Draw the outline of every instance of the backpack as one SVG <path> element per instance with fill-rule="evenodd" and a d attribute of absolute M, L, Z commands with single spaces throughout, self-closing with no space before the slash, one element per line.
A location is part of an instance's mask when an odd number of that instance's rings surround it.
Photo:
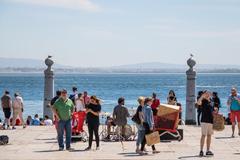
<path fill-rule="evenodd" d="M 0 136 L 0 145 L 4 145 L 8 144 L 9 141 L 9 137 L 7 135 L 4 135 Z"/>

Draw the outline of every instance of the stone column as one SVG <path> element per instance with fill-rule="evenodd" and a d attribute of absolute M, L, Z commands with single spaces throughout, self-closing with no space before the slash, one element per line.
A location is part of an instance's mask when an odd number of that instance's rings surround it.
<path fill-rule="evenodd" d="M 48 115 L 50 119 L 53 119 L 53 114 L 49 104 L 50 104 L 50 102 L 54 95 L 54 73 L 51 67 L 54 63 L 52 59 L 51 60 L 51 56 L 47 56 L 49 57 L 45 59 L 45 63 L 47 66 L 48 67 L 44 72 L 45 77 L 44 82 L 44 97 L 43 112 L 43 116 Z"/>
<path fill-rule="evenodd" d="M 196 85 L 196 72 L 193 67 L 197 64 L 196 63 L 194 59 L 193 60 L 193 55 L 190 55 L 192 56 L 188 59 L 187 63 L 189 67 L 189 68 L 186 72 L 187 77 L 186 88 L 186 110 L 185 123 L 188 125 L 195 125 L 196 123 L 196 114 L 195 103 L 196 99 L 195 95 Z"/>

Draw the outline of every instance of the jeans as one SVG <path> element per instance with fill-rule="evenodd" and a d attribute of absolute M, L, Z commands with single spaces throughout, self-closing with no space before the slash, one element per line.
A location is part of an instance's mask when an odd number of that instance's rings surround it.
<path fill-rule="evenodd" d="M 57 134 L 58 132 L 58 140 L 59 148 L 64 148 L 64 144 L 63 140 L 64 132 L 65 130 L 66 136 L 66 148 L 70 148 L 71 138 L 72 131 L 71 131 L 72 129 L 71 124 L 71 120 L 60 120 L 58 123 Z"/>
<path fill-rule="evenodd" d="M 137 146 L 141 146 L 139 145 L 141 144 L 143 140 L 145 135 L 145 131 L 142 125 L 138 125 L 137 123 L 138 135 L 136 143 Z"/>
<path fill-rule="evenodd" d="M 96 147 L 99 147 L 99 133 L 98 132 L 99 128 L 99 124 L 89 123 L 88 124 L 89 138 L 89 148 L 93 147 L 92 146 L 93 137 L 93 133 L 94 133 L 96 141 Z"/>

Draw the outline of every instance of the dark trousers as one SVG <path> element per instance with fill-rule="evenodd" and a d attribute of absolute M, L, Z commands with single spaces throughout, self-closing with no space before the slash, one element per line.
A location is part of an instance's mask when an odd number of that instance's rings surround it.
<path fill-rule="evenodd" d="M 197 112 L 197 121 L 199 126 L 201 124 L 200 121 L 201 116 L 202 112 L 203 111 L 199 110 Z"/>
<path fill-rule="evenodd" d="M 145 136 L 148 134 L 152 133 L 152 131 L 150 131 L 149 125 L 147 123 L 143 123 L 143 125 L 145 129 L 145 135 L 141 145 L 141 151 L 145 151 L 144 150 L 146 144 L 146 140 Z M 156 150 L 155 146 L 153 145 L 151 146 L 153 151 Z"/>
<path fill-rule="evenodd" d="M 88 127 L 89 137 L 89 147 L 91 148 L 92 147 L 93 135 L 94 134 L 95 135 L 96 143 L 96 147 L 99 147 L 99 132 L 98 134 L 99 128 L 99 124 L 88 123 Z"/>

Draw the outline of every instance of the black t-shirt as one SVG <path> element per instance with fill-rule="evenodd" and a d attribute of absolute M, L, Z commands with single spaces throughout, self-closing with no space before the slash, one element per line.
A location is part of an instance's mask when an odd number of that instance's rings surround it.
<path fill-rule="evenodd" d="M 87 112 L 87 122 L 90 124 L 99 124 L 99 116 L 97 116 L 89 112 L 88 114 Z M 101 105 L 95 105 L 90 103 L 87 107 L 89 109 L 90 109 L 95 112 L 100 112 L 101 110 Z"/>
<path fill-rule="evenodd" d="M 212 107 L 211 102 L 205 99 L 203 99 L 202 102 L 202 107 L 201 105 L 202 109 L 201 108 L 202 112 L 202 115 L 201 122 L 205 123 L 209 123 L 213 124 L 213 114 L 212 116 L 213 109 L 213 105 Z"/>
<path fill-rule="evenodd" d="M 51 101 L 50 104 L 53 105 L 55 104 L 53 103 L 57 102 L 55 101 L 59 99 L 59 96 L 55 96 Z"/>

